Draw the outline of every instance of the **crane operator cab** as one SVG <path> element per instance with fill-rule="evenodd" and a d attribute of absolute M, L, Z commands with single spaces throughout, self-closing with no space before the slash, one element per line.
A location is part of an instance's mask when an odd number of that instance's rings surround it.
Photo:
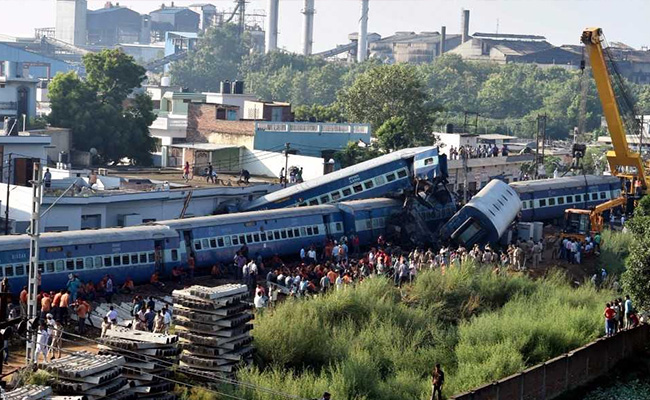
<path fill-rule="evenodd" d="M 564 238 L 576 239 L 580 241 L 584 240 L 591 232 L 591 211 L 578 209 L 567 209 L 565 212 L 565 222 L 563 232 L 561 236 Z"/>

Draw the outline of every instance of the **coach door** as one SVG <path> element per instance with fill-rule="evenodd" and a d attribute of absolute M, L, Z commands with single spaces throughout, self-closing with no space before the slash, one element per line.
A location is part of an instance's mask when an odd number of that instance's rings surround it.
<path fill-rule="evenodd" d="M 155 244 L 154 261 L 155 267 L 155 271 L 163 274 L 164 272 L 165 261 L 164 240 L 157 240 L 153 243 Z"/>
<path fill-rule="evenodd" d="M 333 238 L 332 232 L 331 229 L 332 228 L 330 224 L 332 223 L 331 216 L 332 215 L 327 214 L 323 216 L 323 221 L 325 232 L 327 238 Z"/>

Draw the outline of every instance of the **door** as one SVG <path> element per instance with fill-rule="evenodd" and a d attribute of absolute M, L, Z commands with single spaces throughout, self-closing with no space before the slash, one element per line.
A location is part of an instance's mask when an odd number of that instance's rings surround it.
<path fill-rule="evenodd" d="M 155 265 L 154 264 L 155 270 L 161 274 L 164 274 L 165 259 L 164 244 L 164 240 L 157 240 L 154 242 L 155 248 L 154 259 Z"/>
<path fill-rule="evenodd" d="M 17 109 L 18 113 L 17 118 L 19 121 L 22 117 L 22 115 L 27 115 L 29 118 L 29 89 L 25 87 L 20 87 L 17 91 Z"/>

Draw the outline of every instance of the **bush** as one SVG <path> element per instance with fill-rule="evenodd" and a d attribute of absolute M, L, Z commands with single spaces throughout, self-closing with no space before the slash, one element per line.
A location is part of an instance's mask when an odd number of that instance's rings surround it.
<path fill-rule="evenodd" d="M 625 261 L 629 254 L 629 250 L 633 240 L 633 235 L 629 232 L 622 232 L 618 231 L 604 230 L 602 234 L 601 256 L 598 259 L 598 264 L 599 268 L 605 268 L 608 273 L 620 276 L 625 270 Z"/>

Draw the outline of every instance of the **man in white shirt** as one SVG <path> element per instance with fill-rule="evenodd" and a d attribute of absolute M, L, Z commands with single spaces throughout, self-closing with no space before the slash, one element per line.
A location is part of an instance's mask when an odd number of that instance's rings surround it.
<path fill-rule="evenodd" d="M 117 320 L 118 316 L 118 312 L 115 310 L 113 306 L 110 306 L 109 312 L 107 312 L 106 317 L 110 320 L 113 325 L 117 325 L 118 321 Z"/>
<path fill-rule="evenodd" d="M 315 264 L 317 261 L 317 254 L 315 249 L 314 248 L 310 248 L 310 249 L 308 252 L 308 256 L 310 263 Z"/>
<path fill-rule="evenodd" d="M 46 324 L 43 321 L 40 325 L 39 331 L 37 335 L 37 341 L 36 354 L 34 362 L 38 364 L 39 356 L 41 353 L 43 356 L 43 363 L 47 363 L 47 358 L 49 350 L 49 345 L 48 345 L 50 337 Z"/>

